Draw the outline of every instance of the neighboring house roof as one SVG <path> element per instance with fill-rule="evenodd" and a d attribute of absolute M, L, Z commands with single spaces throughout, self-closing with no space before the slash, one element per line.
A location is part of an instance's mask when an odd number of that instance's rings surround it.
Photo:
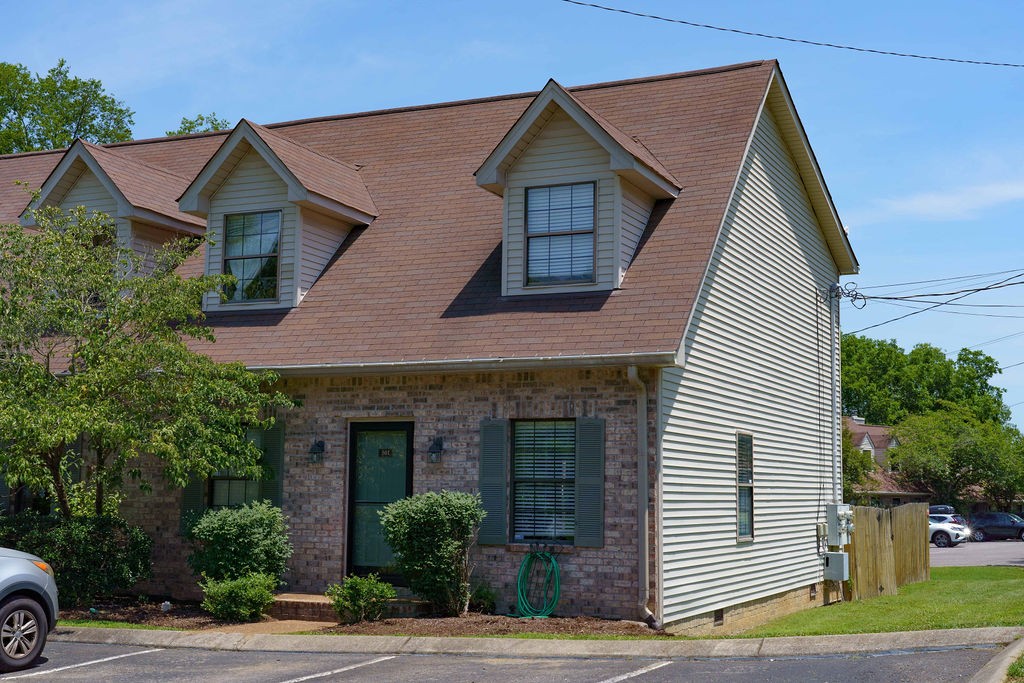
<path fill-rule="evenodd" d="M 619 290 L 502 297 L 501 292 L 502 199 L 476 185 L 475 174 L 540 93 L 533 93 L 330 117 L 251 128 L 313 193 L 323 164 L 355 169 L 378 215 L 367 229 L 355 229 L 298 307 L 286 311 L 217 313 L 209 316 L 218 343 L 202 348 L 213 358 L 296 372 L 346 372 L 488 364 L 493 367 L 534 366 L 546 362 L 672 364 L 698 295 L 762 107 L 772 106 L 840 273 L 856 272 L 857 264 L 774 60 L 562 90 L 611 138 L 652 171 L 682 188 L 678 198 L 659 200 Z M 228 136 L 223 133 L 110 145 L 104 149 L 115 155 L 195 179 Z M 0 222 L 16 218 L 22 207 L 3 186 L 16 178 L 39 184 L 60 158 L 56 153 L 0 157 Z M 352 191 L 347 170 L 335 176 L 337 194 Z M 186 264 L 185 272 L 201 272 L 204 257 L 200 252 Z M 370 208 L 352 194 L 352 203 Z"/>
<path fill-rule="evenodd" d="M 844 416 L 845 423 L 852 436 L 854 444 L 861 444 L 866 436 L 875 449 L 886 450 L 893 446 L 894 437 L 890 433 L 891 427 L 883 425 L 872 425 L 860 423 L 848 416 Z"/>

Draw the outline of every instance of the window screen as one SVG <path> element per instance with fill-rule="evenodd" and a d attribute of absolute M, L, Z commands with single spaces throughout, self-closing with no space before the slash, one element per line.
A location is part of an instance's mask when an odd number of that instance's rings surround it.
<path fill-rule="evenodd" d="M 586 282 L 594 280 L 594 257 L 595 187 L 593 183 L 528 188 L 526 199 L 527 210 L 526 223 L 527 245 L 527 284 L 550 284 L 566 282 Z"/>
<path fill-rule="evenodd" d="M 554 420 L 550 421 L 518 421 L 514 423 L 513 450 L 512 538 L 513 542 L 553 541 L 572 542 L 575 530 L 575 493 L 576 425 L 574 420 Z"/>

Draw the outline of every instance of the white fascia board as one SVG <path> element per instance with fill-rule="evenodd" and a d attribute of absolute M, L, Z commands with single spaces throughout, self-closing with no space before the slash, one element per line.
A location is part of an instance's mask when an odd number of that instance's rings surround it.
<path fill-rule="evenodd" d="M 247 120 L 243 119 L 225 140 L 178 200 L 180 211 L 205 218 L 209 212 L 211 194 L 206 189 L 240 143 L 245 140 L 287 185 L 289 200 L 296 201 L 293 195 L 305 198 L 306 191 L 294 176 L 252 128 Z"/>
<path fill-rule="evenodd" d="M 767 99 L 777 117 L 781 112 L 789 119 L 796 134 L 787 134 L 788 126 L 779 126 L 791 152 L 796 158 L 798 168 L 830 247 L 839 246 L 839 255 L 833 249 L 833 257 L 842 276 L 859 273 L 859 265 L 846 232 L 843 226 L 815 156 L 780 69 L 776 66 L 772 73 Z"/>
<path fill-rule="evenodd" d="M 131 213 L 132 207 L 122 193 L 84 146 L 80 140 L 76 140 L 68 150 L 41 187 L 38 201 L 33 204 L 37 207 L 43 206 L 50 202 L 50 196 L 76 162 L 81 161 L 92 172 L 115 201 L 117 205 L 117 215 L 110 218 L 125 218 Z M 19 222 L 25 227 L 29 227 L 35 224 L 29 216 L 29 206 L 22 212 Z"/>
<path fill-rule="evenodd" d="M 318 210 L 341 219 L 355 225 L 369 225 L 375 217 L 355 209 L 346 205 L 313 192 L 305 191 L 305 197 L 293 199 L 290 189 L 288 199 L 301 206 Z"/>

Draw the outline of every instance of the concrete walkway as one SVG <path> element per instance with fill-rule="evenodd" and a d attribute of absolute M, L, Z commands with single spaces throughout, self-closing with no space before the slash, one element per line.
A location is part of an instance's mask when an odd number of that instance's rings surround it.
<path fill-rule="evenodd" d="M 849 654 L 973 646 L 1014 644 L 997 654 L 972 680 L 976 683 L 999 683 L 1004 679 L 1007 668 L 1024 649 L 1024 626 L 829 636 L 700 640 L 533 640 L 513 638 L 293 635 L 288 633 L 316 630 L 327 625 L 323 622 L 281 620 L 198 631 L 135 630 L 61 626 L 50 636 L 53 640 L 85 643 L 246 651 L 276 651 L 363 654 L 448 654 L 492 657 L 551 658 L 581 657 L 682 658 L 746 658 Z"/>

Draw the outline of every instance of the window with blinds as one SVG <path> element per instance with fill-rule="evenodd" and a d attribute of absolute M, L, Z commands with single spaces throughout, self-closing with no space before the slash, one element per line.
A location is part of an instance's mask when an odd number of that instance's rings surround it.
<path fill-rule="evenodd" d="M 595 183 L 528 188 L 526 193 L 527 285 L 557 284 L 571 282 L 594 282 L 594 268 Z"/>
<path fill-rule="evenodd" d="M 544 421 L 517 421 L 513 423 L 512 458 L 512 541 L 517 542 L 548 541 L 572 542 L 575 534 L 576 497 L 576 422 L 572 420 L 548 420 Z"/>
<path fill-rule="evenodd" d="M 737 536 L 742 539 L 753 539 L 753 436 L 748 434 L 737 434 Z"/>

